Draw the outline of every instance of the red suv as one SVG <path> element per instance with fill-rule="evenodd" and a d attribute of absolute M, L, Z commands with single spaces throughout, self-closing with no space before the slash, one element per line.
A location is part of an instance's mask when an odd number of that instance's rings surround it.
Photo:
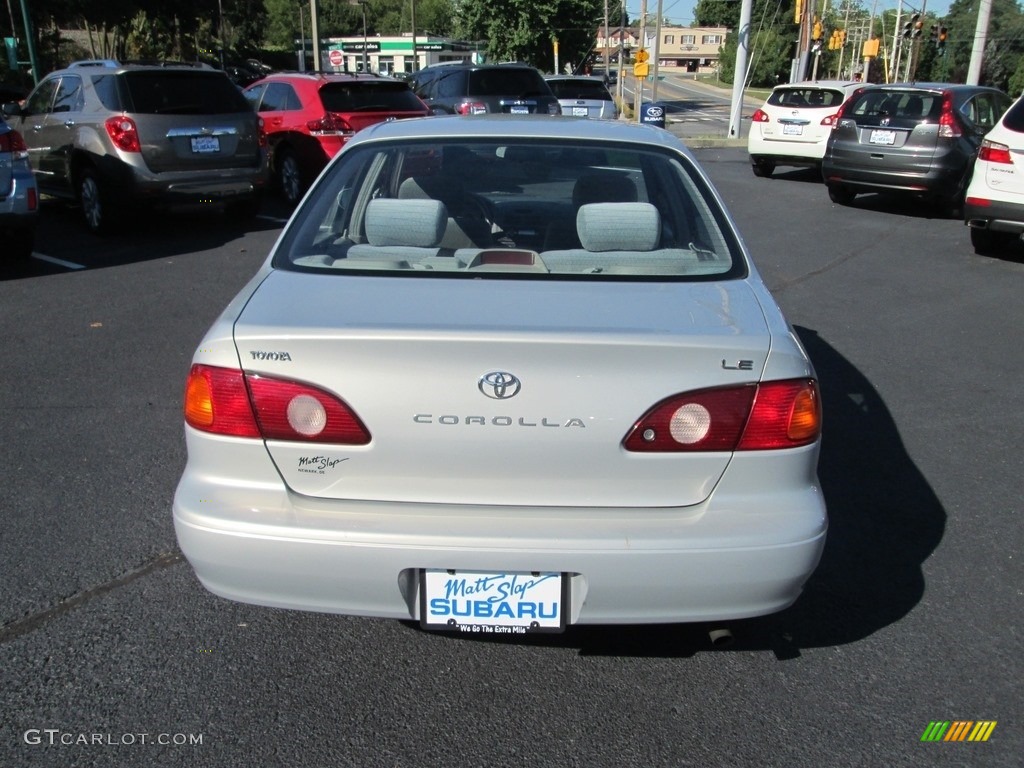
<path fill-rule="evenodd" d="M 274 181 L 287 202 L 294 205 L 330 159 L 334 157 L 356 131 L 375 123 L 402 118 L 428 116 L 430 110 L 413 92 L 407 82 L 388 77 L 350 73 L 275 73 L 247 86 L 243 93 L 263 120 L 271 151 L 270 164 Z"/>

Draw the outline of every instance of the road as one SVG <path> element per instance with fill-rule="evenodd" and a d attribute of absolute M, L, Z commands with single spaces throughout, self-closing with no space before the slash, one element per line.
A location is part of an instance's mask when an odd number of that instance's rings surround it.
<path fill-rule="evenodd" d="M 711 137 L 728 138 L 732 95 L 730 91 L 709 86 L 688 76 L 669 72 L 658 79 L 655 93 L 653 81 L 644 83 L 643 102 L 657 101 L 665 106 L 666 127 L 682 138 Z M 745 96 L 741 111 L 740 138 L 745 139 L 748 131 L 750 114 L 761 104 L 762 100 Z M 626 103 L 635 104 L 635 79 L 627 76 L 623 82 Z"/>
<path fill-rule="evenodd" d="M 0 278 L 0 321 L 6 333 L 0 370 L 0 457 L 3 465 L 0 611 L 0 766 L 588 766 L 1019 766 L 1024 749 L 1021 498 L 1023 410 L 1021 404 L 1024 258 L 1019 249 L 1001 260 L 974 256 L 962 223 L 934 218 L 917 206 L 865 195 L 851 207 L 835 207 L 812 171 L 780 171 L 774 179 L 754 179 L 742 147 L 696 150 L 745 234 L 757 264 L 817 365 L 826 411 L 820 472 L 832 522 L 824 560 L 796 606 L 773 617 L 729 624 L 737 640 L 724 650 L 710 647 L 706 626 L 572 628 L 563 635 L 525 638 L 433 636 L 401 622 L 294 613 L 226 602 L 205 592 L 178 555 L 169 513 L 172 494 L 184 461 L 180 401 L 191 353 L 208 325 L 262 261 L 285 215 L 273 206 L 250 228 L 229 224 L 214 212 L 166 213 L 108 241 L 85 236 L 71 211 L 48 205 L 37 251 L 60 262 L 38 260 Z M 922 733 L 933 720 L 997 721 L 985 743 L 922 743 Z"/>

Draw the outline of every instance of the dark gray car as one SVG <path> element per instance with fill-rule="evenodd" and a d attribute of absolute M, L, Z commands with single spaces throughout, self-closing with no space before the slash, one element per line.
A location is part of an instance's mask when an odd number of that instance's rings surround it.
<path fill-rule="evenodd" d="M 952 84 L 898 84 L 866 86 L 854 92 L 843 106 L 833 125 L 822 164 L 822 174 L 832 200 L 839 204 L 849 204 L 859 192 L 888 192 L 911 195 L 931 201 L 948 215 L 959 215 L 974 159 L 985 133 L 992 128 L 1012 101 L 1006 94 L 994 88 Z"/>
<path fill-rule="evenodd" d="M 541 73 L 533 67 L 521 63 L 475 65 L 463 62 L 432 65 L 416 73 L 411 82 L 414 91 L 435 114 L 455 114 L 470 115 L 492 113 L 530 114 L 561 114 L 559 103 Z"/>
<path fill-rule="evenodd" d="M 203 65 L 132 65 L 102 60 L 75 63 L 44 78 L 22 105 L 8 103 L 2 108 L 12 126 L 23 136 L 41 192 L 80 203 L 87 226 L 96 233 L 108 231 L 120 216 L 136 206 L 177 203 L 222 202 L 233 212 L 252 215 L 257 209 L 268 179 L 266 139 L 258 116 L 225 73 Z"/>

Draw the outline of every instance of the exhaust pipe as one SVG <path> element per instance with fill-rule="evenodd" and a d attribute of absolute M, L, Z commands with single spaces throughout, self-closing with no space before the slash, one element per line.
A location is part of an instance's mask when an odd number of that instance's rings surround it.
<path fill-rule="evenodd" d="M 718 648 L 723 648 L 731 645 L 734 639 L 732 632 L 728 629 L 722 628 L 709 631 L 708 635 L 713 647 Z"/>
<path fill-rule="evenodd" d="M 968 227 L 976 229 L 988 229 L 988 220 L 971 219 L 966 222 Z"/>

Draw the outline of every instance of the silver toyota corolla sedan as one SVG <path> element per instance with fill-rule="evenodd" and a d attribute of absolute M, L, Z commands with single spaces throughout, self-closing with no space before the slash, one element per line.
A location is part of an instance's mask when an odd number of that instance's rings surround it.
<path fill-rule="evenodd" d="M 559 631 L 572 624 L 692 622 L 740 618 L 776 612 L 794 602 L 820 559 L 828 522 L 816 471 L 821 421 L 820 396 L 812 363 L 756 271 L 723 203 L 687 149 L 669 133 L 651 126 L 497 114 L 473 119 L 437 117 L 380 124 L 358 133 L 325 171 L 296 210 L 263 266 L 207 332 L 187 374 L 184 408 L 188 461 L 173 503 L 179 545 L 207 589 L 229 599 L 292 609 L 417 620 L 427 629 L 476 632 Z"/>

